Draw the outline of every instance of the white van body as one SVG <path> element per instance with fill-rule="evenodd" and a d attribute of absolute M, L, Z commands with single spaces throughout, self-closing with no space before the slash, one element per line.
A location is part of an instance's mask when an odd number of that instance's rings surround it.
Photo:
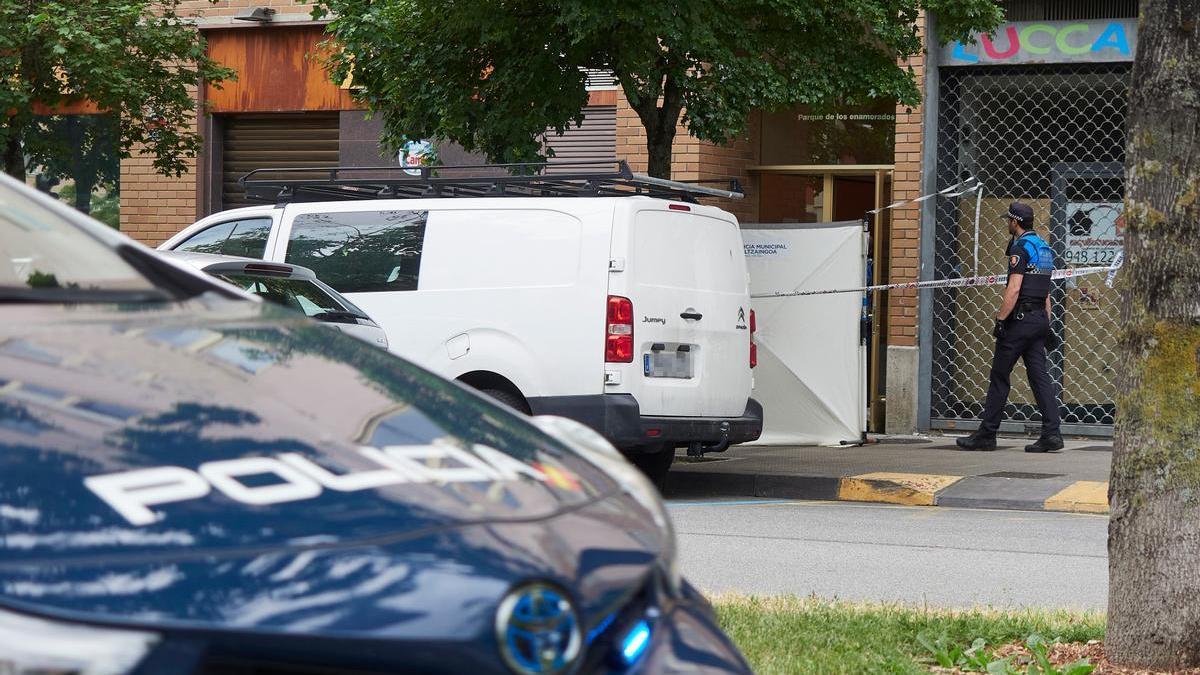
<path fill-rule="evenodd" d="M 159 249 L 234 254 L 305 266 L 372 316 L 386 333 L 390 350 L 437 373 L 490 392 L 506 392 L 502 399 L 533 414 L 557 414 L 587 423 L 624 450 L 685 446 L 715 449 L 757 438 L 761 430 L 761 407 L 751 400 L 751 309 L 742 240 L 736 217 L 716 207 L 638 196 L 621 197 L 489 197 L 310 202 L 236 209 L 211 215 L 170 238 Z M 606 362 L 609 297 L 627 298 L 633 306 L 633 354 L 630 362 Z"/>

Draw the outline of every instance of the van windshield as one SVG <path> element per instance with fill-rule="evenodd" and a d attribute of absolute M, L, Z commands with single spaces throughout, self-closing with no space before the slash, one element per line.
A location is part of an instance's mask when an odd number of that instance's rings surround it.
<path fill-rule="evenodd" d="M 61 215 L 39 203 L 12 186 L 0 184 L 0 302 L 119 302 L 164 300 L 168 298 L 113 249 L 91 236 Z"/>

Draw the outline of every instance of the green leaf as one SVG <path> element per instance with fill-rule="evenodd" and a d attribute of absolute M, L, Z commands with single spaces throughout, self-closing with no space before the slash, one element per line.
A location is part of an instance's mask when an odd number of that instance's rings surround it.
<path fill-rule="evenodd" d="M 995 660 L 988 663 L 986 667 L 986 672 L 990 675 L 1011 675 L 1017 672 L 1011 662 L 1010 658 Z"/>
<path fill-rule="evenodd" d="M 923 634 L 919 634 L 916 638 L 917 643 L 924 649 L 932 654 L 937 652 L 938 650 L 937 646 L 931 641 L 929 637 Z"/>
<path fill-rule="evenodd" d="M 1069 664 L 1062 669 L 1062 675 L 1088 675 L 1094 671 L 1096 666 L 1090 664 L 1086 658 Z"/>

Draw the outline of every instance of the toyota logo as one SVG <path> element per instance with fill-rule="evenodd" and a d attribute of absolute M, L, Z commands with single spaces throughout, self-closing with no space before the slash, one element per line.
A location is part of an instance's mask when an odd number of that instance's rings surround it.
<path fill-rule="evenodd" d="M 582 641 L 578 615 L 566 593 L 548 584 L 535 582 L 517 588 L 506 596 L 497 610 L 496 627 L 500 650 L 504 660 L 513 671 L 521 675 L 555 675 L 569 671 L 579 654 Z"/>

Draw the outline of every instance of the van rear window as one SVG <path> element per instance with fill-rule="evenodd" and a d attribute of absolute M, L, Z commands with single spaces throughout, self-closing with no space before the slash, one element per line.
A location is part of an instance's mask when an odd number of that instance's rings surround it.
<path fill-rule="evenodd" d="M 299 214 L 294 218 L 285 258 L 286 262 L 310 268 L 323 281 L 342 293 L 417 290 L 428 212 L 423 210 L 388 210 Z"/>
<path fill-rule="evenodd" d="M 636 217 L 633 230 L 632 266 L 640 283 L 646 285 L 726 293 L 743 294 L 747 292 L 747 277 L 743 246 L 737 226 L 730 222 L 697 214 L 663 211 L 639 211 Z"/>

